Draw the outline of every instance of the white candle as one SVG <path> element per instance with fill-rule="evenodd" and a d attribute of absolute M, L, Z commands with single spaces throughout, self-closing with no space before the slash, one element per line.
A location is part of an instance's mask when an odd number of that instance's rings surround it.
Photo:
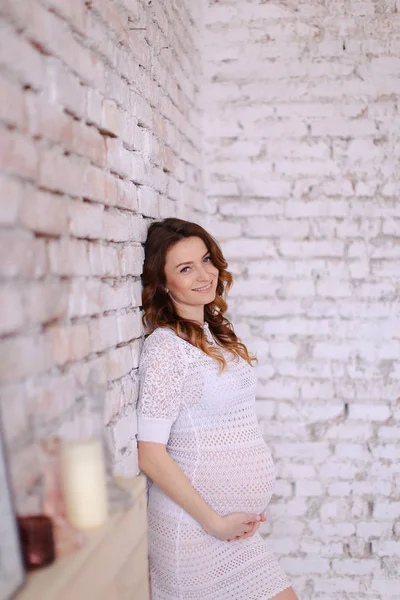
<path fill-rule="evenodd" d="M 104 524 L 108 515 L 108 508 L 103 449 L 100 439 L 90 439 L 89 440 L 63 441 L 61 451 L 61 478 L 67 513 L 67 517 L 70 523 L 80 530 L 86 530 L 96 528 Z"/>

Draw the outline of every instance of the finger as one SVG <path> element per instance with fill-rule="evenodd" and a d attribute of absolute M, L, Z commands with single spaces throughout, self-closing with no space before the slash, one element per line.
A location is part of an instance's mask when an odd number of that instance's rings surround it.
<path fill-rule="evenodd" d="M 252 536 L 253 535 L 253 531 L 252 531 L 245 533 L 240 536 L 239 536 L 235 539 L 239 540 L 248 538 Z"/>
<path fill-rule="evenodd" d="M 259 524 L 255 524 L 253 528 L 248 532 L 247 532 L 246 536 L 249 537 L 253 535 L 254 535 L 254 534 L 258 529 L 260 525 Z"/>
<path fill-rule="evenodd" d="M 265 515 L 266 514 L 262 513 L 260 515 L 260 520 L 261 522 L 265 522 L 267 520 Z"/>
<path fill-rule="evenodd" d="M 255 532 L 259 529 L 260 525 L 259 523 L 258 523 L 254 525 L 254 526 L 251 531 L 246 532 L 243 534 L 238 538 L 235 539 L 244 539 L 250 537 L 255 534 Z"/>

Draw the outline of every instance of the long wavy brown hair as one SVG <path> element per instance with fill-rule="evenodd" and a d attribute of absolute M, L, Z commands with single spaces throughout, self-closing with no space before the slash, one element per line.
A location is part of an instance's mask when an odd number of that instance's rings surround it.
<path fill-rule="evenodd" d="M 217 360 L 220 364 L 220 372 L 226 367 L 226 361 L 218 347 L 224 348 L 234 355 L 241 357 L 251 365 L 257 358 L 249 353 L 245 345 L 238 339 L 229 320 L 224 316 L 227 309 L 226 296 L 232 284 L 232 275 L 227 269 L 227 263 L 218 244 L 208 232 L 198 224 L 175 218 L 167 218 L 161 221 L 154 222 L 150 225 L 145 246 L 145 258 L 142 278 L 143 284 L 142 301 L 144 312 L 142 319 L 147 333 L 151 333 L 155 328 L 172 328 L 178 336 Z M 217 343 L 217 347 L 213 347 L 208 344 L 202 327 L 197 323 L 178 315 L 174 304 L 170 297 L 165 290 L 166 281 L 165 270 L 165 263 L 168 250 L 175 244 L 181 240 L 190 237 L 200 237 L 207 247 L 213 264 L 219 271 L 215 300 L 204 307 L 205 319 Z"/>

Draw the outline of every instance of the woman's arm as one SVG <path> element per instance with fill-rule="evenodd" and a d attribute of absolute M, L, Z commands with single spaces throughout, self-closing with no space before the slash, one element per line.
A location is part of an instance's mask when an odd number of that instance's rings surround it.
<path fill-rule="evenodd" d="M 193 487 L 189 480 L 168 453 L 163 443 L 138 441 L 139 467 L 161 490 L 200 524 L 206 532 L 222 540 L 231 539 L 253 530 L 254 523 L 260 521 L 260 515 L 252 513 L 232 513 L 223 517 L 213 510 L 210 506 Z"/>

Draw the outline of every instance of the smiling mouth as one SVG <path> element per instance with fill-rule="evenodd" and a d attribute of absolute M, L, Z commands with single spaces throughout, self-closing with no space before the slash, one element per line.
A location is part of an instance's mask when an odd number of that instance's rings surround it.
<path fill-rule="evenodd" d="M 211 289 L 212 284 L 212 280 L 210 283 L 205 286 L 201 287 L 202 288 L 193 289 L 193 291 L 201 292 L 205 292 Z"/>

